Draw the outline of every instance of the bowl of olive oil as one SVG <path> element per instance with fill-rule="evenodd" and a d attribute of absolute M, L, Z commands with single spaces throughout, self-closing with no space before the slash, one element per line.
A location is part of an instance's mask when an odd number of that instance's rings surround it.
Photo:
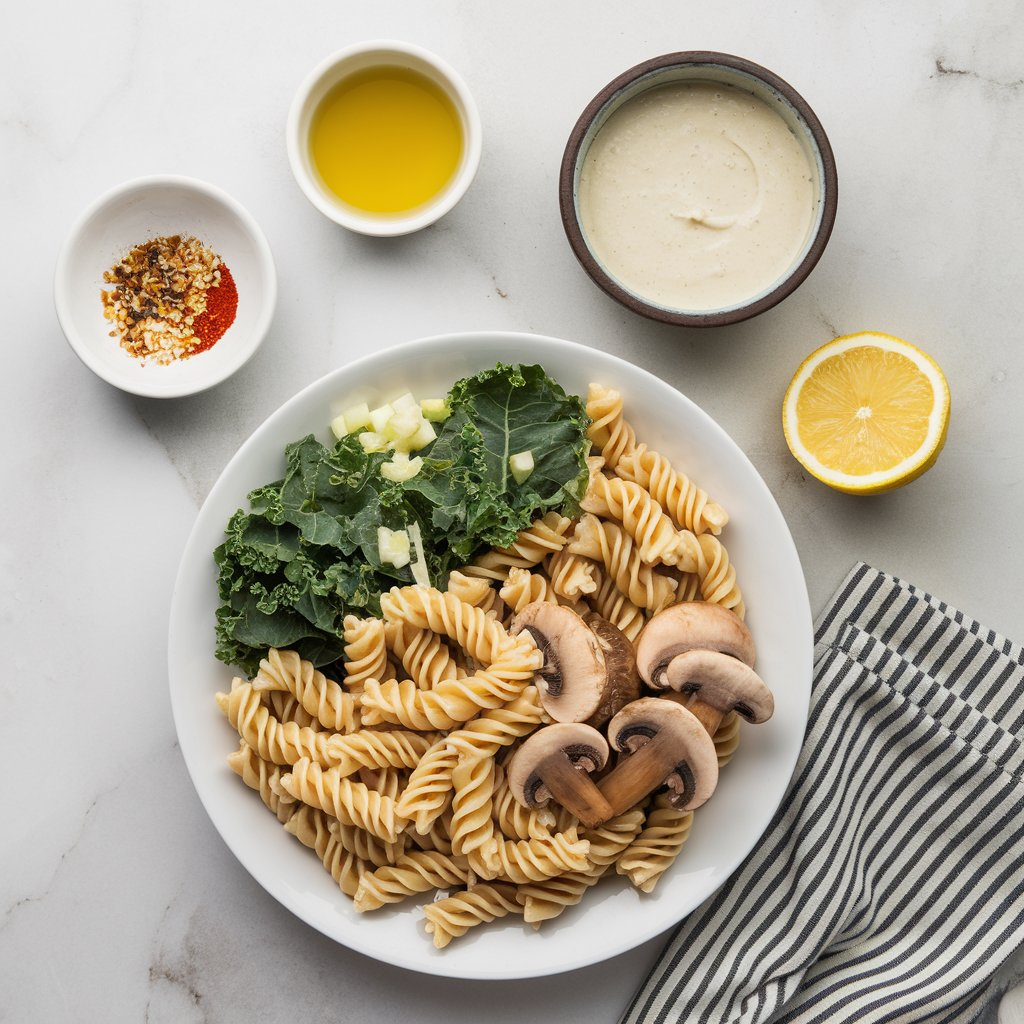
<path fill-rule="evenodd" d="M 399 235 L 416 231 L 436 221 L 454 207 L 473 181 L 482 151 L 480 120 L 474 100 L 460 76 L 437 56 L 415 45 L 388 39 L 360 43 L 330 56 L 311 72 L 297 93 L 289 115 L 287 137 L 290 165 L 300 188 L 314 206 L 339 225 L 367 235 Z"/>

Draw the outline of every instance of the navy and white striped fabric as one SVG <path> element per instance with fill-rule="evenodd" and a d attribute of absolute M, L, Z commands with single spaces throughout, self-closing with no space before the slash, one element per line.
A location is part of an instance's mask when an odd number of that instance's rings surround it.
<path fill-rule="evenodd" d="M 621 1019 L 624 1024 L 874 1022 L 968 1022 L 982 1007 L 989 978 L 1024 938 L 1024 651 L 910 584 L 861 564 L 852 571 L 816 625 L 815 673 L 807 736 L 790 788 L 761 843 L 727 884 L 684 921 Z"/>

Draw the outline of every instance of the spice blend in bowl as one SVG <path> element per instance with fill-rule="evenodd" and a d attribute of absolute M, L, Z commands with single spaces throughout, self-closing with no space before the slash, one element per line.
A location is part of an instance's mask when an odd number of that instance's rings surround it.
<path fill-rule="evenodd" d="M 198 179 L 162 175 L 125 182 L 99 198 L 79 217 L 58 257 L 53 286 L 57 317 L 71 348 L 87 367 L 107 382 L 133 394 L 162 398 L 193 394 L 218 384 L 236 371 L 253 355 L 267 333 L 276 303 L 276 274 L 267 240 L 250 214 L 227 193 Z"/>
<path fill-rule="evenodd" d="M 230 272 L 218 255 L 196 238 L 176 235 L 152 239 L 131 249 L 128 254 L 104 274 L 104 281 L 114 287 L 101 293 L 105 318 L 115 326 L 109 335 L 119 338 L 121 347 L 130 355 L 165 365 L 177 359 L 185 359 L 207 350 L 220 339 L 234 320 L 237 308 L 237 290 Z"/>

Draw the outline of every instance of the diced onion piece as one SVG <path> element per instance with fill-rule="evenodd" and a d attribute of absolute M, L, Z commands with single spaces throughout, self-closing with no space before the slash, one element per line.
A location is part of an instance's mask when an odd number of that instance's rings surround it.
<path fill-rule="evenodd" d="M 407 453 L 396 451 L 390 461 L 382 463 L 380 468 L 381 474 L 385 479 L 398 482 L 410 479 L 419 473 L 423 465 L 423 459 L 419 457 L 410 459 Z"/>
<path fill-rule="evenodd" d="M 392 405 L 385 404 L 370 411 L 370 422 L 374 432 L 385 434 L 385 428 L 395 411 Z"/>
<path fill-rule="evenodd" d="M 409 534 L 404 530 L 393 531 L 381 525 L 378 529 L 378 550 L 381 562 L 400 568 L 408 564 L 410 560 L 410 541 Z"/>
<path fill-rule="evenodd" d="M 428 588 L 431 585 L 423 547 L 421 531 L 418 523 L 414 522 L 408 526 L 408 534 L 412 542 L 415 558 L 411 565 L 411 569 L 415 583 Z"/>
<path fill-rule="evenodd" d="M 387 450 L 388 445 L 388 439 L 379 433 L 370 431 L 360 433 L 358 439 L 363 448 L 367 452 L 375 452 Z"/>
<path fill-rule="evenodd" d="M 330 424 L 330 428 L 335 437 L 340 440 L 350 432 L 346 423 L 345 415 L 341 414 L 333 419 Z"/>
<path fill-rule="evenodd" d="M 410 439 L 410 450 L 418 450 L 425 447 L 437 438 L 437 433 L 429 421 L 422 420 L 417 431 Z"/>
<path fill-rule="evenodd" d="M 436 398 L 434 399 L 423 399 L 420 403 L 420 407 L 423 415 L 428 421 L 435 422 L 442 422 L 448 418 L 451 414 L 451 410 L 447 400 L 442 398 Z"/>
<path fill-rule="evenodd" d="M 346 433 L 353 433 L 367 428 L 371 426 L 370 412 L 368 405 L 364 402 L 356 405 L 344 411 L 343 416 Z"/>
<path fill-rule="evenodd" d="M 531 449 L 523 452 L 512 455 L 509 459 L 509 468 L 512 475 L 518 484 L 522 484 L 532 473 L 535 467 L 534 460 Z"/>
<path fill-rule="evenodd" d="M 393 440 L 400 441 L 414 437 L 421 426 L 425 422 L 418 407 L 411 410 L 402 410 L 395 413 L 385 426 L 384 433 Z"/>
<path fill-rule="evenodd" d="M 396 412 L 406 412 L 410 411 L 419 413 L 419 406 L 412 394 L 407 392 L 390 403 Z"/>

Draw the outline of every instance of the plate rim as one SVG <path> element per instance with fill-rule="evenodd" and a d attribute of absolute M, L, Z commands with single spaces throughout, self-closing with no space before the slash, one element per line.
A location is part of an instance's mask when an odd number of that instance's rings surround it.
<path fill-rule="evenodd" d="M 355 945 L 333 933 L 295 907 L 285 892 L 286 880 L 267 876 L 224 830 L 211 811 L 205 784 L 188 756 L 181 726 L 184 698 L 175 692 L 175 658 L 180 597 L 189 566 L 203 535 L 204 513 L 228 473 L 254 449 L 272 424 L 303 404 L 309 394 L 332 378 L 353 374 L 383 357 L 396 358 L 420 353 L 440 344 L 463 345 L 468 341 L 505 342 L 513 353 L 516 342 L 556 346 L 585 358 L 597 356 L 627 367 L 629 372 L 639 374 L 650 386 L 670 390 L 730 446 L 747 466 L 752 480 L 769 502 L 798 571 L 798 606 L 789 610 L 804 623 L 807 643 L 802 652 L 794 652 L 794 659 L 803 655 L 799 680 L 805 700 L 799 703 L 804 729 L 809 708 L 813 649 L 813 623 L 803 567 L 789 527 L 770 489 L 744 451 L 715 419 L 680 390 L 650 371 L 620 356 L 570 340 L 531 332 L 500 330 L 472 330 L 442 333 L 409 340 L 348 361 L 315 378 L 268 414 L 243 442 L 222 469 L 199 509 L 182 552 L 171 596 L 168 630 L 168 678 L 172 715 L 179 746 L 189 777 L 209 820 L 224 843 L 250 876 L 281 906 L 332 941 L 352 951 L 396 967 L 431 975 L 482 981 L 515 980 L 565 973 L 606 961 L 635 948 L 674 927 L 696 907 L 687 908 L 669 920 L 658 917 L 656 926 L 617 940 L 613 937 L 598 953 L 582 947 L 578 956 L 549 963 L 541 956 L 532 961 L 528 970 L 517 967 L 502 969 L 500 963 L 470 970 L 450 957 L 438 956 L 428 942 L 424 942 L 425 959 L 411 958 L 393 950 L 388 953 Z M 735 872 L 764 835 L 788 788 L 788 780 L 764 817 L 764 825 L 732 860 L 729 875 Z M 786 779 L 792 779 L 802 743 L 788 753 Z M 710 898 L 725 881 L 728 874 L 701 900 Z"/>

